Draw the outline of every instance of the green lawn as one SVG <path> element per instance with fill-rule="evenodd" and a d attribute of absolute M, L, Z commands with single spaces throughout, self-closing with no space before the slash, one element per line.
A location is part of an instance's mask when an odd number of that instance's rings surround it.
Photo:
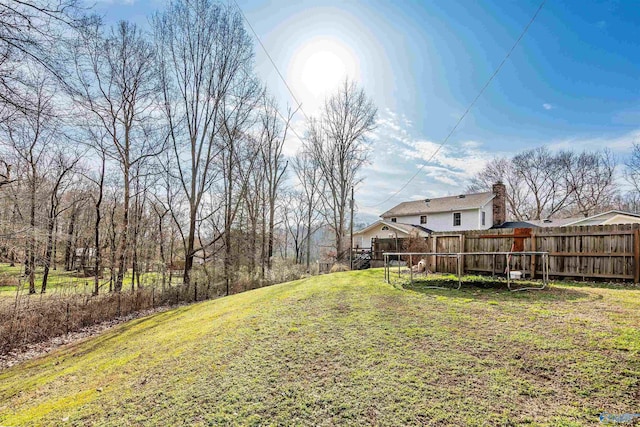
<path fill-rule="evenodd" d="M 23 290 L 28 291 L 28 278 L 23 276 L 24 270 L 24 266 L 20 264 L 13 266 L 6 264 L 0 264 L 0 298 L 15 296 L 18 285 L 22 282 Z M 92 278 L 87 278 L 77 277 L 76 272 L 68 272 L 61 270 L 50 270 L 47 289 L 51 291 L 61 290 L 64 288 L 84 288 L 84 282 L 92 282 Z M 43 272 L 41 267 L 36 270 L 36 288 L 39 293 Z"/>
<path fill-rule="evenodd" d="M 410 289 L 400 289 L 383 283 L 381 269 L 328 275 L 278 285 L 181 308 L 126 323 L 105 334 L 0 373 L 0 425 L 429 425 L 539 425 L 558 426 L 597 425 L 600 413 L 640 413 L 640 291 L 636 288 L 596 287 L 555 284 L 545 291 L 511 293 L 496 287 L 464 287 L 459 291 L 424 289 L 424 284 L 416 284 Z"/>
<path fill-rule="evenodd" d="M 47 288 L 47 294 L 54 294 L 60 292 L 82 293 L 86 292 L 90 294 L 93 290 L 94 282 L 94 277 L 83 277 L 75 271 L 65 271 L 61 269 L 55 270 L 51 269 L 49 273 Z M 28 278 L 23 276 L 24 270 L 24 265 L 17 264 L 13 267 L 5 263 L 0 263 L 0 300 L 4 297 L 14 297 L 19 284 L 22 283 L 22 287 L 21 292 L 28 292 Z M 161 276 L 156 273 L 152 272 L 141 275 L 141 282 L 147 286 L 161 280 Z M 40 267 L 36 269 L 35 283 L 36 285 L 36 290 L 39 294 L 41 288 L 43 269 Z M 101 279 L 101 292 L 108 290 L 108 270 L 105 270 L 105 278 Z M 131 282 L 131 272 L 127 272 L 124 279 L 124 289 L 130 288 Z M 172 282 L 181 281 L 181 277 L 174 277 Z"/>

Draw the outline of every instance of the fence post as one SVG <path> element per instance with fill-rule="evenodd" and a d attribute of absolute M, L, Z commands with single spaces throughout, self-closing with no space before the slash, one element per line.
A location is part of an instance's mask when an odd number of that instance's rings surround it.
<path fill-rule="evenodd" d="M 459 252 L 463 253 L 460 257 L 460 259 L 459 276 L 460 276 L 464 275 L 465 271 L 465 258 L 464 254 L 465 250 L 465 235 L 461 233 L 460 238 L 460 245 Z"/>
<path fill-rule="evenodd" d="M 437 253 L 437 237 L 436 235 L 432 235 L 432 251 L 433 253 Z M 435 273 L 437 270 L 437 256 L 433 254 L 432 261 L 432 273 Z"/>
<path fill-rule="evenodd" d="M 531 272 L 530 273 L 531 279 L 535 279 L 536 269 L 536 256 L 532 254 L 530 258 L 531 258 L 531 264 L 530 268 Z M 532 231 L 530 239 L 531 244 L 531 248 L 530 250 L 534 252 L 537 250 L 536 245 L 536 236 L 534 232 Z"/>
<path fill-rule="evenodd" d="M 412 256 L 410 253 L 409 257 L 409 261 L 410 279 L 410 284 L 413 285 L 413 267 L 412 260 Z"/>
<path fill-rule="evenodd" d="M 640 229 L 635 227 L 634 232 L 634 239 L 633 237 L 634 245 L 634 283 L 640 283 Z"/>
<path fill-rule="evenodd" d="M 195 302 L 199 301 L 197 299 L 197 281 L 194 281 L 194 302 Z"/>
<path fill-rule="evenodd" d="M 156 308 L 155 307 L 155 283 L 153 287 L 152 285 L 152 309 Z"/>

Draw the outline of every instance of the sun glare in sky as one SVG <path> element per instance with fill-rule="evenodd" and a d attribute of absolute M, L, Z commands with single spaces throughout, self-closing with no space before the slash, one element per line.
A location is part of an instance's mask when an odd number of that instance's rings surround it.
<path fill-rule="evenodd" d="M 357 58 L 350 48 L 337 39 L 327 38 L 317 38 L 300 45 L 294 54 L 288 68 L 288 78 L 300 99 L 313 101 L 314 106 L 321 104 L 325 97 L 338 87 L 345 77 L 358 78 L 359 74 L 359 66 Z"/>

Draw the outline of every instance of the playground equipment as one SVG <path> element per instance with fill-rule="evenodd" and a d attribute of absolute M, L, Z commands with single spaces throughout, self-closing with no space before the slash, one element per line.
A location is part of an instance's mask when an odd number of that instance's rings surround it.
<path fill-rule="evenodd" d="M 402 266 L 400 261 L 402 257 L 408 258 L 410 281 L 413 285 L 414 278 L 413 261 L 414 257 L 447 257 L 456 259 L 456 273 L 458 280 L 458 284 L 456 290 L 460 289 L 462 285 L 463 265 L 463 256 L 492 256 L 494 267 L 497 256 L 505 256 L 506 260 L 506 266 L 505 273 L 507 281 L 507 288 L 511 291 L 534 290 L 543 290 L 548 285 L 549 277 L 549 253 L 540 251 L 508 251 L 506 252 L 460 252 L 456 253 L 450 252 L 439 253 L 427 252 L 387 252 L 383 253 L 384 263 L 384 278 L 387 283 L 391 283 L 391 278 L 392 270 L 396 266 L 392 266 L 392 257 L 397 258 L 398 277 L 402 277 Z M 511 271 L 511 259 L 518 256 L 528 257 L 535 256 L 539 256 L 542 262 L 542 282 L 541 286 L 512 287 L 512 283 L 520 276 L 522 272 Z M 427 286 L 424 288 L 439 289 L 451 289 L 450 287 L 434 286 Z M 428 269 L 425 269 L 424 274 L 428 274 Z"/>

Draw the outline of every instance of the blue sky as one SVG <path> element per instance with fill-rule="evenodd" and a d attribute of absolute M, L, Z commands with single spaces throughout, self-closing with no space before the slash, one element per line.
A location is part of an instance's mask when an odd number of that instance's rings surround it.
<path fill-rule="evenodd" d="M 372 141 L 371 163 L 363 172 L 364 180 L 355 191 L 361 218 L 369 218 L 406 199 L 462 193 L 470 176 L 493 156 L 509 154 L 546 144 L 553 148 L 594 149 L 610 147 L 622 162 L 634 141 L 640 142 L 640 4 L 634 1 L 611 1 L 593 2 L 548 0 L 536 20 L 503 68 L 440 153 L 398 197 L 380 204 L 428 159 L 497 67 L 539 5 L 538 0 L 458 1 L 337 1 L 237 0 L 307 113 L 315 114 L 332 85 L 345 73 L 359 81 L 379 107 L 379 124 Z M 150 12 L 164 8 L 163 0 L 115 0 L 96 3 L 108 23 L 127 18 L 146 26 Z M 256 70 L 283 106 L 294 102 L 261 48 L 256 44 Z M 300 144 L 294 137 L 288 143 L 287 152 L 292 155 Z M 301 114 L 295 126 L 301 133 L 304 126 Z"/>

